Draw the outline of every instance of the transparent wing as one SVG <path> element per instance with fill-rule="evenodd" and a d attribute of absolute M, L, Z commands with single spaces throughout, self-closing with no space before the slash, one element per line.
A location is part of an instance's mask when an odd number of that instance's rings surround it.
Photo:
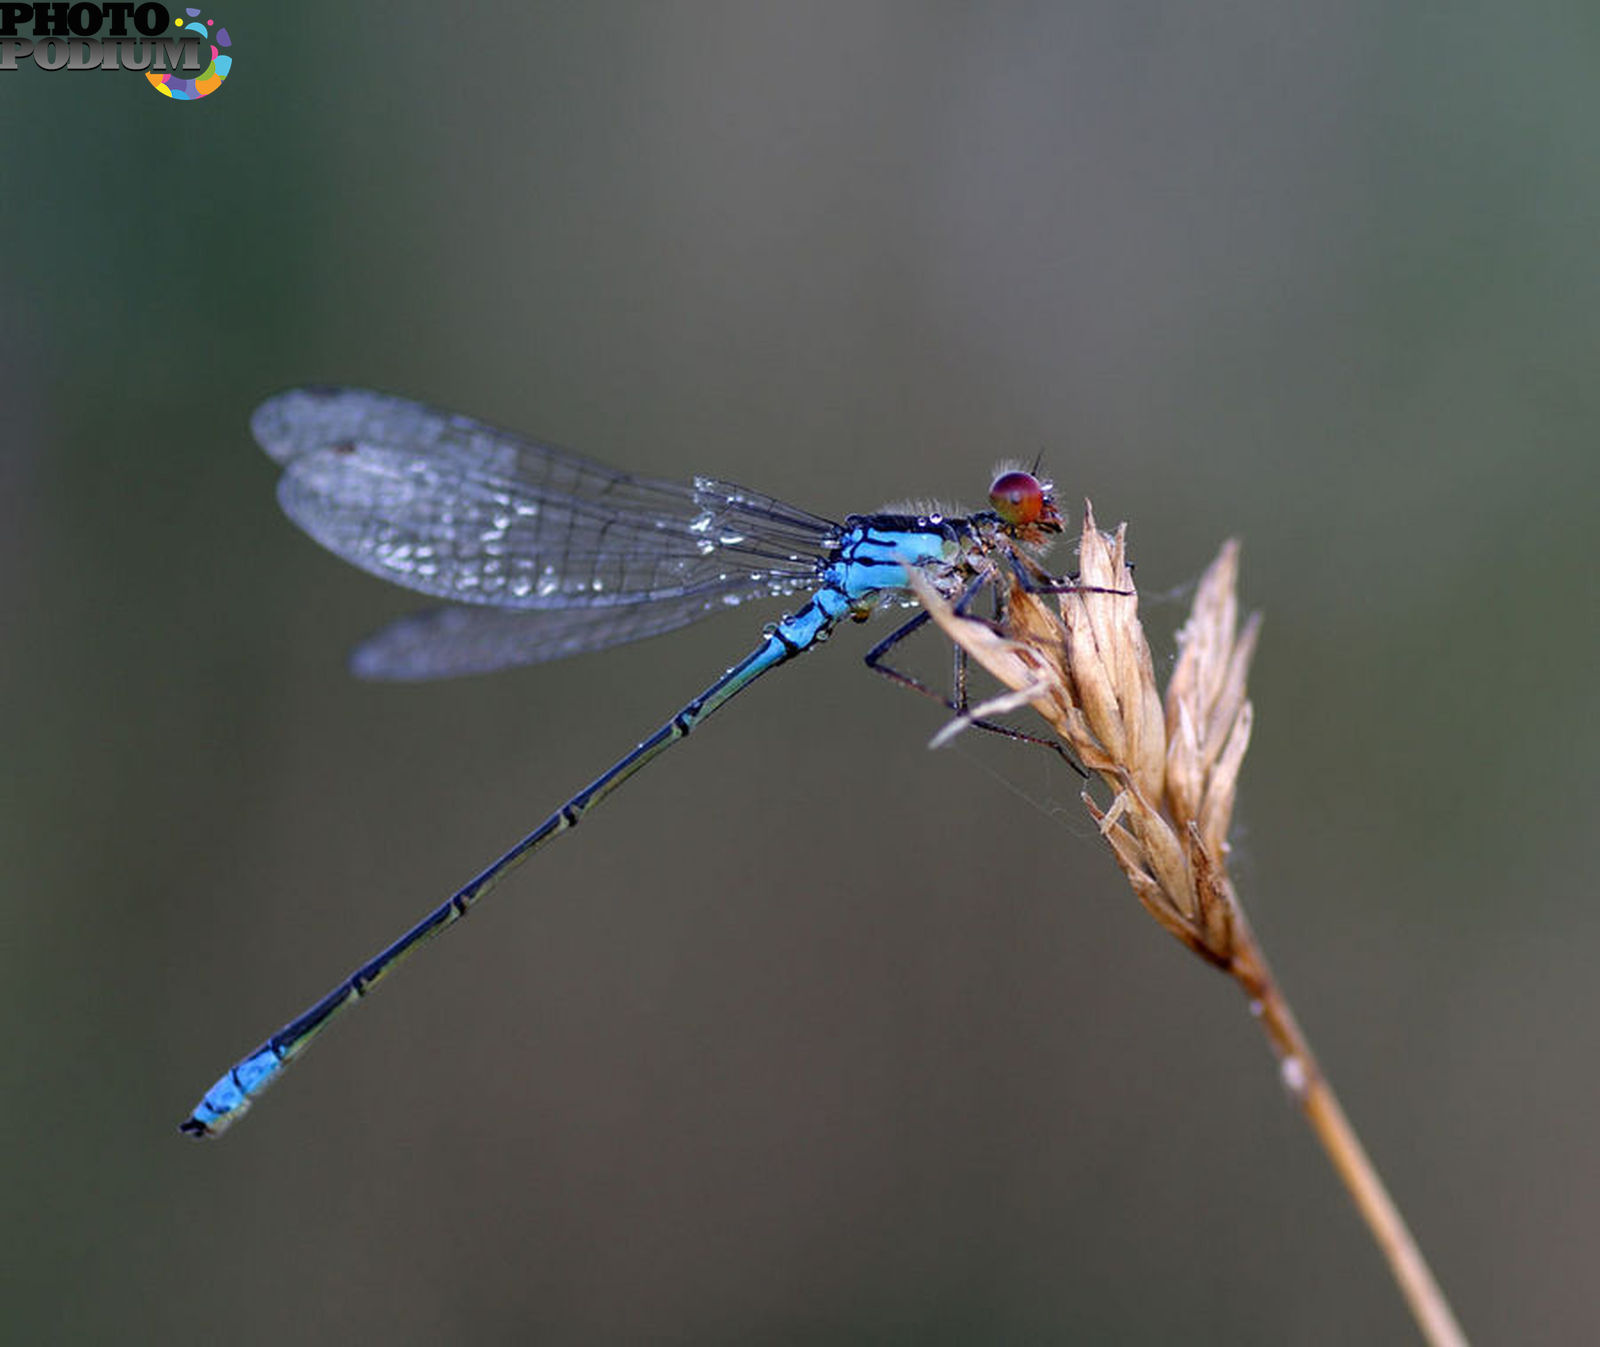
<path fill-rule="evenodd" d="M 413 681 L 469 675 L 567 657 L 649 637 L 686 625 L 740 601 L 739 594 L 725 593 L 718 596 L 691 595 L 676 599 L 558 609 L 518 609 L 448 606 L 401 618 L 368 638 L 352 652 L 350 668 L 360 678 L 388 681 Z"/>
<path fill-rule="evenodd" d="M 301 389 L 278 395 L 259 406 L 251 421 L 255 438 L 285 468 L 278 490 L 283 509 L 310 536 L 353 564 L 420 592 L 460 602 L 523 609 L 598 607 L 695 598 L 713 607 L 725 594 L 793 593 L 813 584 L 819 560 L 841 532 L 837 524 L 745 488 L 705 478 L 682 484 L 633 476 L 472 420 L 394 397 L 357 389 Z"/>

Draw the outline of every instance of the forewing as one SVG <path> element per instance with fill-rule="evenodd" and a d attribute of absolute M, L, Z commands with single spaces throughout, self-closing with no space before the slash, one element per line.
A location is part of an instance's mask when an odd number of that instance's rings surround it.
<path fill-rule="evenodd" d="M 357 566 L 421 592 L 460 602 L 526 609 L 594 607 L 692 599 L 714 606 L 726 593 L 791 593 L 810 586 L 819 560 L 839 534 L 838 525 L 744 488 L 702 478 L 691 484 L 636 477 L 466 418 L 363 389 L 289 391 L 261 404 L 251 422 L 256 439 L 285 469 L 278 496 L 287 514 L 314 539 Z"/>

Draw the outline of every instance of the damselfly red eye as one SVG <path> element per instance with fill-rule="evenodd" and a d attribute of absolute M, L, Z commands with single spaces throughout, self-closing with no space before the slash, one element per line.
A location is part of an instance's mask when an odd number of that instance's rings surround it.
<path fill-rule="evenodd" d="M 1035 476 L 1025 471 L 1013 470 L 1000 475 L 992 484 L 989 497 L 992 508 L 1010 526 L 1025 526 L 1040 523 L 1045 516 L 1047 505 L 1047 497 L 1043 486 Z"/>

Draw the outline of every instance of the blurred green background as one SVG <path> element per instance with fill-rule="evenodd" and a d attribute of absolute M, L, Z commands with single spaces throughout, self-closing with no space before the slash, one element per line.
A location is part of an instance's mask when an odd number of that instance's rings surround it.
<path fill-rule="evenodd" d="M 1415 1338 L 1386 1270 L 1291 1106 L 1236 990 L 1156 931 L 1081 818 L 1070 773 L 1005 744 L 926 751 L 940 715 L 861 670 L 862 631 L 763 684 L 634 784 L 336 1032 L 225 1142 L 196 1147 L 172 1129 L 222 1068 L 420 914 L 748 648 L 764 615 L 745 611 L 611 655 L 431 687 L 364 687 L 342 669 L 353 641 L 417 602 L 320 552 L 281 517 L 246 418 L 263 395 L 305 381 L 404 391 L 652 474 L 729 476 L 834 517 L 912 495 L 976 503 L 997 460 L 1043 454 L 1067 505 L 1130 521 L 1147 622 L 1167 653 L 1191 583 L 1226 535 L 1244 539 L 1244 598 L 1267 614 L 1235 845 L 1241 894 L 1338 1089 L 1478 1342 L 1569 1343 L 1600 1338 L 1597 1032 L 1593 527 L 1600 414 L 1600 27 L 1591 6 L 1166 5 L 218 4 L 236 65 L 215 97 L 178 105 L 127 73 L 0 73 L 0 617 L 4 1227 L 0 1324 L 7 1342 L 1403 1343 Z"/>

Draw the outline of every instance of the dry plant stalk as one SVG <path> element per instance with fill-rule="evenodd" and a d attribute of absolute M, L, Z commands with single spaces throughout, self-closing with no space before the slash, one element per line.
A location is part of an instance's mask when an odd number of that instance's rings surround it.
<path fill-rule="evenodd" d="M 910 582 L 919 600 L 951 638 L 1011 690 L 946 727 L 936 744 L 977 719 L 1030 705 L 1112 796 L 1103 808 L 1086 789 L 1081 797 L 1141 903 L 1170 934 L 1241 984 L 1277 1055 L 1283 1081 L 1309 1121 L 1388 1261 L 1426 1340 L 1435 1347 L 1466 1347 L 1466 1339 L 1402 1218 L 1337 1102 L 1245 919 L 1227 872 L 1227 832 L 1253 718 L 1245 681 L 1259 629 L 1259 614 L 1239 625 L 1236 591 L 1238 544 L 1227 542 L 1200 582 L 1189 619 L 1178 636 L 1180 653 L 1164 699 L 1158 690 L 1125 554 L 1125 524 L 1113 538 L 1098 531 L 1087 501 L 1079 551 L 1079 589 L 1060 595 L 1059 615 L 1040 597 L 1013 583 L 1002 627 L 958 615 L 913 569 Z"/>

